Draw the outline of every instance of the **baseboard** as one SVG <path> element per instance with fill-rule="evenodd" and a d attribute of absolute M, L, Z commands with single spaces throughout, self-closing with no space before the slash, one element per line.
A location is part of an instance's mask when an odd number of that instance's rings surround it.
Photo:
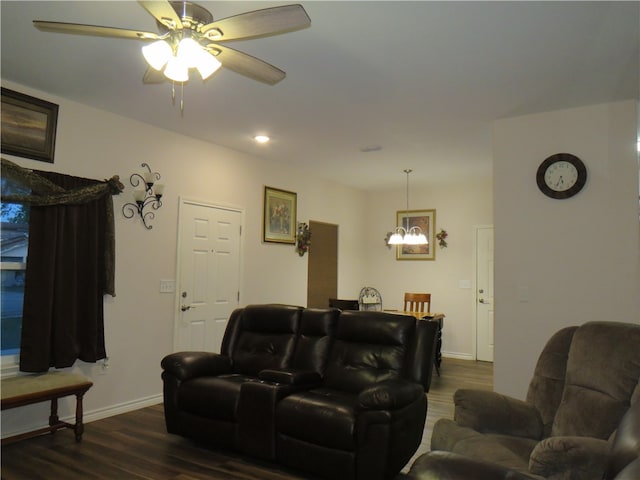
<path fill-rule="evenodd" d="M 163 394 L 159 394 L 130 401 L 102 408 L 84 412 L 83 417 L 83 423 L 85 424 L 102 419 L 155 405 L 163 402 Z M 9 432 L 2 432 L 2 438 L 5 438 L 26 433 L 26 432 L 33 431 L 46 426 L 46 422 L 39 425 L 35 425 L 30 427 Z M 71 423 L 75 423 L 75 414 L 61 417 L 61 420 Z"/>
<path fill-rule="evenodd" d="M 475 359 L 472 355 L 467 353 L 446 352 L 442 351 L 442 357 L 445 358 L 449 358 L 465 360 L 475 360 Z"/>
<path fill-rule="evenodd" d="M 132 401 L 110 406 L 100 409 L 85 412 L 83 416 L 83 422 L 87 423 L 136 410 L 158 404 L 163 402 L 163 395 L 160 394 L 155 395 L 138 399 Z M 76 417 L 69 417 L 73 421 Z"/>

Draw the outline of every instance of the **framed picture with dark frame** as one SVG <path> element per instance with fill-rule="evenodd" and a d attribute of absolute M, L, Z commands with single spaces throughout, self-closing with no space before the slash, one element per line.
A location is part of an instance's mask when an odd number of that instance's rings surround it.
<path fill-rule="evenodd" d="M 295 244 L 296 238 L 297 193 L 266 186 L 265 185 L 264 190 L 263 223 L 263 241 L 266 242 L 291 244 Z"/>
<path fill-rule="evenodd" d="M 436 209 L 430 209 L 428 210 L 421 210 L 397 211 L 397 226 L 401 226 L 407 230 L 415 226 L 420 228 L 427 238 L 429 244 L 423 245 L 396 245 L 396 260 L 435 260 L 436 242 L 435 233 Z"/>
<path fill-rule="evenodd" d="M 54 163 L 54 155 L 58 110 L 58 105 L 53 103 L 5 88 L 1 88 L 1 151 L 8 154 L 51 163 Z"/>

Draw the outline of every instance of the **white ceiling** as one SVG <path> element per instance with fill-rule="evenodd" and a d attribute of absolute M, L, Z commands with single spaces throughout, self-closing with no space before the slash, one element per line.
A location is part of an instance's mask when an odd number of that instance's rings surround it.
<path fill-rule="evenodd" d="M 308 169 L 310 173 L 366 190 L 404 186 L 404 168 L 413 168 L 411 182 L 441 182 L 491 176 L 491 129 L 494 119 L 550 110 L 638 97 L 640 62 L 640 2 L 545 2 L 309 1 L 302 3 L 313 23 L 308 29 L 260 39 L 233 42 L 228 45 L 262 59 L 286 71 L 288 77 L 276 86 L 267 86 L 224 69 L 204 83 L 196 79 L 184 88 L 184 117 L 171 102 L 171 85 L 142 85 L 145 64 L 138 41 L 39 32 L 31 25 L 33 19 L 92 24 L 157 32 L 155 21 L 136 1 L 17 2 L 1 0 L 1 78 L 267 159 Z M 291 2 L 200 1 L 217 19 Z M 255 145 L 251 138 L 258 133 L 269 134 L 273 140 L 269 145 Z M 366 153 L 360 150 L 378 146 L 383 149 Z"/>

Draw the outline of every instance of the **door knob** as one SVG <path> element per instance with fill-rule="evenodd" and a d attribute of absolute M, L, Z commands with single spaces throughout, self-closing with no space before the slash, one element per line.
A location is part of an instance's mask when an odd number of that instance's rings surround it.
<path fill-rule="evenodd" d="M 181 311 L 184 312 L 192 308 L 196 308 L 194 306 L 190 305 L 182 305 L 181 307 Z"/>
<path fill-rule="evenodd" d="M 480 298 L 479 301 L 479 303 L 486 304 L 490 304 L 490 303 L 485 301 L 484 299 Z"/>

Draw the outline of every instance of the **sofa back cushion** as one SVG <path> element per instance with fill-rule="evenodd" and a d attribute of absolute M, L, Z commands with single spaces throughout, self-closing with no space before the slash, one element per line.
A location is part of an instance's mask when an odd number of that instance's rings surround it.
<path fill-rule="evenodd" d="M 631 402 L 632 396 L 640 379 L 640 325 L 615 322 L 588 322 L 578 328 L 574 334 L 568 356 L 565 386 L 561 402 L 556 414 L 552 429 L 552 436 L 565 436 L 570 435 L 596 437 L 606 440 L 617 427 Z"/>
<path fill-rule="evenodd" d="M 232 361 L 233 372 L 256 377 L 261 370 L 270 369 L 289 368 L 293 356 L 297 332 L 299 327 L 302 311 L 301 307 L 282 305 L 249 305 L 234 315 L 234 325 L 227 328 L 231 330 L 230 338 L 225 346 Z"/>
<path fill-rule="evenodd" d="M 408 359 L 416 329 L 416 320 L 412 317 L 372 311 L 342 311 L 339 318 L 334 341 L 330 351 L 324 382 L 324 387 L 355 393 L 359 392 L 370 385 L 381 381 L 403 377 L 406 371 Z"/>
<path fill-rule="evenodd" d="M 543 425 L 543 438 L 550 435 L 554 419 L 564 391 L 567 362 L 570 348 L 574 334 L 578 327 L 570 326 L 562 329 L 557 332 L 548 340 L 539 357 L 535 368 L 533 377 L 529 385 L 526 399 L 528 403 L 534 405 L 540 413 Z"/>
<path fill-rule="evenodd" d="M 340 310 L 333 308 L 328 309 L 305 309 L 302 313 L 297 342 L 291 367 L 297 369 L 316 372 L 321 375 L 324 375 L 328 357 L 328 352 L 332 342 L 340 312 Z"/>

